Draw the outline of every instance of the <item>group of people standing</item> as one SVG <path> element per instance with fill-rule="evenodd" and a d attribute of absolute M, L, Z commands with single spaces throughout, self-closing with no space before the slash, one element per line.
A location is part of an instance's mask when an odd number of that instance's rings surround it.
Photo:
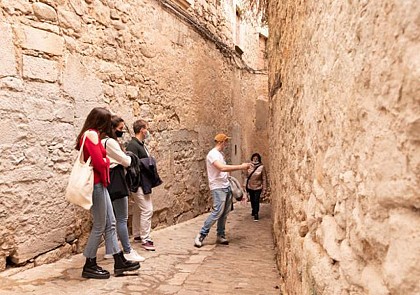
<path fill-rule="evenodd" d="M 134 136 L 125 150 L 122 145 L 118 142 L 118 138 L 123 136 L 126 127 L 123 119 L 112 115 L 108 109 L 98 107 L 91 110 L 86 119 L 81 131 L 76 139 L 76 150 L 81 148 L 83 141 L 83 159 L 91 158 L 94 176 L 94 188 L 92 198 L 93 204 L 91 208 L 92 220 L 92 228 L 83 254 L 87 258 L 82 273 L 82 277 L 87 278 L 106 279 L 110 277 L 110 273 L 97 264 L 97 251 L 103 237 L 105 241 L 106 258 L 114 258 L 114 273 L 117 277 L 128 271 L 133 271 L 140 268 L 140 262 L 146 260 L 131 247 L 127 225 L 128 215 L 128 196 L 131 195 L 135 204 L 133 216 L 133 228 L 134 240 L 141 243 L 143 248 L 150 251 L 154 251 L 155 247 L 150 235 L 151 229 L 151 220 L 153 213 L 153 206 L 150 192 L 145 194 L 141 185 L 136 186 L 132 193 L 133 184 L 129 186 L 125 183 L 113 183 L 119 181 L 118 175 L 125 177 L 124 168 L 128 168 L 135 163 L 139 166 L 143 158 L 149 159 L 150 155 L 144 143 L 149 134 L 147 121 L 138 120 L 133 124 Z M 110 194 L 107 189 L 111 186 L 121 186 L 116 190 L 120 193 Z M 121 242 L 123 250 L 119 247 L 118 238 Z M 126 193 L 122 193 L 124 189 L 124 184 Z"/>
<path fill-rule="evenodd" d="M 134 136 L 125 149 L 117 139 L 122 137 L 126 129 L 125 122 L 121 117 L 113 115 L 106 108 L 95 107 L 88 115 L 76 141 L 76 149 L 80 150 L 83 145 L 83 159 L 91 158 L 94 175 L 94 188 L 92 198 L 93 204 L 91 208 L 92 220 L 92 229 L 83 253 L 86 258 L 82 273 L 83 278 L 107 279 L 111 274 L 97 264 L 97 251 L 102 239 L 105 239 L 106 259 L 114 259 L 114 272 L 116 276 L 122 275 L 126 272 L 137 270 L 145 259 L 131 247 L 127 225 L 128 217 L 128 198 L 131 194 L 134 203 L 132 225 L 133 229 L 134 242 L 140 242 L 145 250 L 154 251 L 155 247 L 151 235 L 151 221 L 153 213 L 153 206 L 151 196 L 151 188 L 162 183 L 156 171 L 149 171 L 147 178 L 142 175 L 142 170 L 150 169 L 155 163 L 144 142 L 150 135 L 147 122 L 143 120 L 136 120 L 133 125 Z M 247 171 L 247 177 L 244 186 L 250 197 L 254 220 L 258 221 L 259 200 L 266 187 L 266 173 L 259 154 L 252 154 L 251 163 L 243 163 L 239 165 L 227 165 L 222 151 L 227 147 L 229 138 L 226 134 L 219 134 L 214 138 L 215 145 L 205 158 L 210 189 L 213 199 L 213 209 L 194 241 L 195 247 L 201 247 L 212 226 L 217 222 L 217 243 L 227 245 L 229 242 L 225 234 L 225 226 L 228 214 L 232 207 L 232 193 L 228 178 L 229 172 L 240 170 Z M 122 251 L 119 245 L 118 240 L 122 243 Z"/>

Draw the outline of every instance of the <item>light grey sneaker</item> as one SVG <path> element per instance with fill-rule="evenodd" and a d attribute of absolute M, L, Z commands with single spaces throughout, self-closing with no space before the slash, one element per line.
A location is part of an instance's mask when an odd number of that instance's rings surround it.
<path fill-rule="evenodd" d="M 217 240 L 216 241 L 218 244 L 227 245 L 229 244 L 229 241 L 223 236 L 217 236 Z"/>
<path fill-rule="evenodd" d="M 194 246 L 199 248 L 203 245 L 203 241 L 205 238 L 205 236 L 199 233 L 196 237 L 194 241 Z"/>
<path fill-rule="evenodd" d="M 113 255 L 111 254 L 105 254 L 104 257 L 104 259 L 113 259 Z"/>
<path fill-rule="evenodd" d="M 131 261 L 142 262 L 146 260 L 146 258 L 138 254 L 136 250 L 132 249 L 131 249 L 130 253 L 126 254 L 124 254 L 125 259 Z"/>

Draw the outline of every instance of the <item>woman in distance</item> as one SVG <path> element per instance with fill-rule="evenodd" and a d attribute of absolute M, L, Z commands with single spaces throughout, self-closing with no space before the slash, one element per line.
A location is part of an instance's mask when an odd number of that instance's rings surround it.
<path fill-rule="evenodd" d="M 259 210 L 260 196 L 265 194 L 266 189 L 267 177 L 266 172 L 261 160 L 261 155 L 258 153 L 254 153 L 251 157 L 251 166 L 247 172 L 247 177 L 245 187 L 246 191 L 248 192 L 251 203 L 252 210 L 251 214 L 254 218 L 254 222 L 259 220 Z"/>

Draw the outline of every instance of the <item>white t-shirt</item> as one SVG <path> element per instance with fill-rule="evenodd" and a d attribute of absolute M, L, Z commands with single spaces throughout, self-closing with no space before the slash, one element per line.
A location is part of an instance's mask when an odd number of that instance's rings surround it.
<path fill-rule="evenodd" d="M 224 164 L 226 164 L 226 163 L 223 156 L 221 152 L 219 152 L 216 148 L 212 148 L 207 155 L 206 160 L 207 171 L 209 183 L 210 190 L 225 188 L 229 187 L 228 174 L 228 172 L 223 172 L 216 168 L 213 164 L 216 160 Z"/>

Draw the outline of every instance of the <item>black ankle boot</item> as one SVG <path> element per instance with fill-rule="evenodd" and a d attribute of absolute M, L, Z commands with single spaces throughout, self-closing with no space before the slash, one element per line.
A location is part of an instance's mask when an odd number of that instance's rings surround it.
<path fill-rule="evenodd" d="M 85 264 L 83 268 L 82 275 L 83 278 L 106 279 L 110 278 L 110 273 L 106 270 L 105 270 L 98 266 L 96 261 L 96 257 L 94 258 L 86 258 L 86 260 Z"/>
<path fill-rule="evenodd" d="M 132 271 L 136 270 L 140 268 L 140 264 L 137 262 L 130 261 L 126 260 L 123 254 L 123 252 L 119 252 L 119 253 L 113 255 L 114 259 L 114 274 L 117 276 L 124 275 L 122 274 L 126 271 Z"/>

